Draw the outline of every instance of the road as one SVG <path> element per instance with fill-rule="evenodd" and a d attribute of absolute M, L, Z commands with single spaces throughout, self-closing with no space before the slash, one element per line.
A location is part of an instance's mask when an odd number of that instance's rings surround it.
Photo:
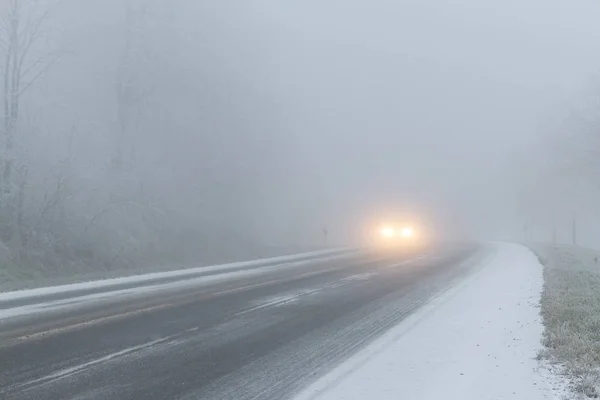
<path fill-rule="evenodd" d="M 198 276 L 169 279 L 140 288 L 132 285 L 100 290 L 96 288 L 64 294 L 49 294 L 33 299 L 17 298 L 0 302 L 0 399 L 121 399 L 284 399 L 293 397 L 297 392 L 407 316 L 435 294 L 450 287 L 477 266 L 477 260 L 486 250 L 474 245 L 449 245 L 410 256 L 371 253 L 359 251 L 287 262 L 237 268 L 224 274 L 217 272 Z"/>

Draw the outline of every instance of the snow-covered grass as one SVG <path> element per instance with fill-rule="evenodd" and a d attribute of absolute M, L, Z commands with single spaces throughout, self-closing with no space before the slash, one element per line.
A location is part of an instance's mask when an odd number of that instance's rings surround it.
<path fill-rule="evenodd" d="M 560 398 L 564 385 L 546 369 L 540 368 L 535 357 L 541 347 L 542 327 L 539 305 L 543 282 L 543 268 L 530 250 L 520 245 L 499 243 L 494 245 L 496 250 L 471 276 L 455 283 L 453 287 L 427 304 L 381 338 L 321 379 L 298 396 L 298 400 L 408 399 L 437 400 L 525 399 L 530 400 Z"/>
<path fill-rule="evenodd" d="M 600 396 L 600 251 L 569 246 L 531 245 L 545 267 L 544 272 L 545 281 L 541 304 L 542 315 L 545 328 L 543 340 L 544 350 L 540 352 L 539 357 L 559 366 L 573 382 L 573 388 L 581 397 L 596 398 Z"/>

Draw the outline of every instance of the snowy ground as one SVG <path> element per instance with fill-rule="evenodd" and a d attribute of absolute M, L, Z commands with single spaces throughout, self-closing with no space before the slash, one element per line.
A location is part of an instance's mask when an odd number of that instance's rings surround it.
<path fill-rule="evenodd" d="M 526 248 L 515 244 L 495 244 L 495 251 L 479 271 L 437 298 L 371 345 L 300 394 L 298 400 L 316 399 L 321 400 L 388 399 L 435 400 L 446 399 L 469 400 L 494 399 L 562 399 L 567 393 L 561 380 L 539 366 L 536 357 L 541 347 L 542 327 L 539 305 L 543 282 L 543 268 L 534 254 Z"/>

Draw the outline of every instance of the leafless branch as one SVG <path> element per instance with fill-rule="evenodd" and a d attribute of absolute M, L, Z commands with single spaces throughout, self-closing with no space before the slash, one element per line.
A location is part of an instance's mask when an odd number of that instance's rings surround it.
<path fill-rule="evenodd" d="M 62 54 L 55 54 L 48 62 L 35 76 L 31 79 L 25 85 L 19 92 L 19 96 L 20 96 L 28 89 L 44 74 L 60 59 L 61 55 Z"/>
<path fill-rule="evenodd" d="M 34 60 L 29 65 L 26 69 L 21 71 L 21 79 L 26 79 L 29 74 L 41 65 L 46 64 L 51 64 L 57 61 L 61 57 L 66 54 L 66 52 L 58 51 L 50 51 Z"/>
<path fill-rule="evenodd" d="M 60 176 L 57 181 L 57 184 L 54 191 L 49 199 L 45 195 L 45 200 L 44 205 L 40 211 L 36 222 L 33 226 L 30 231 L 33 233 L 38 229 L 47 214 L 52 208 L 56 206 L 60 198 L 60 195 L 64 187 L 65 182 L 64 177 Z"/>
<path fill-rule="evenodd" d="M 19 69 L 22 69 L 25 61 L 33 45 L 37 40 L 39 36 L 41 28 L 46 21 L 49 15 L 53 8 L 49 7 L 39 16 L 29 20 L 29 26 L 25 29 L 23 34 L 22 43 L 20 43 L 21 53 L 19 61 Z"/>

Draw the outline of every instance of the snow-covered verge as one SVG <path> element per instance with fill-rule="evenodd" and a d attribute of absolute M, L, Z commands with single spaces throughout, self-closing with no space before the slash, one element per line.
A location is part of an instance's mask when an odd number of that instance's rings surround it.
<path fill-rule="evenodd" d="M 562 381 L 547 369 L 540 366 L 536 358 L 541 347 L 542 327 L 539 305 L 543 282 L 543 268 L 531 251 L 521 245 L 497 243 L 494 251 L 478 270 L 439 296 L 346 362 L 318 381 L 298 396 L 298 400 L 317 399 L 321 400 L 384 399 L 436 400 L 445 399 L 468 400 L 493 399 L 561 399 L 568 394 Z"/>
<path fill-rule="evenodd" d="M 135 278 L 144 275 L 176 272 L 183 270 L 190 270 L 209 267 L 218 264 L 234 264 L 241 260 L 251 260 L 322 251 L 327 251 L 327 249 L 288 248 L 266 247 L 259 250 L 246 252 L 242 251 L 233 252 L 229 257 L 209 257 L 210 262 L 203 260 L 194 263 L 162 262 L 148 262 L 134 267 L 125 265 L 121 268 L 113 268 L 105 269 L 82 262 L 77 267 L 72 264 L 63 268 L 48 267 L 42 275 L 37 273 L 27 265 L 7 267 L 6 265 L 0 265 L 0 292 L 50 287 L 83 283 L 94 281 L 124 278 Z M 21 273 L 13 273 L 15 269 Z"/>
<path fill-rule="evenodd" d="M 54 294 L 76 292 L 88 289 L 95 289 L 102 288 L 108 291 L 112 288 L 128 284 L 151 285 L 164 278 L 180 278 L 188 280 L 198 274 L 213 273 L 225 274 L 235 269 L 260 267 L 266 265 L 278 267 L 287 263 L 303 260 L 309 263 L 317 259 L 321 260 L 351 254 L 352 250 L 345 248 L 332 249 L 274 257 L 248 261 L 201 267 L 145 274 L 118 278 L 98 280 L 71 284 L 45 287 L 23 290 L 0 292 L 0 307 L 3 301 L 32 298 Z"/>
<path fill-rule="evenodd" d="M 565 245 L 548 245 L 537 244 L 530 246 L 544 265 L 544 287 L 541 303 L 541 312 L 545 328 L 543 341 L 544 349 L 539 353 L 539 358 L 544 360 L 563 373 L 571 380 L 573 390 L 579 398 L 598 398 L 600 394 L 600 251 Z"/>
<path fill-rule="evenodd" d="M 200 287 L 220 282 L 259 276 L 289 268 L 297 269 L 313 263 L 348 257 L 357 253 L 353 250 L 347 249 L 337 249 L 292 255 L 252 261 L 220 265 L 199 269 L 201 273 L 211 268 L 213 274 L 194 275 L 192 270 L 175 271 L 124 278 L 97 281 L 68 285 L 0 293 L 0 324 L 12 318 L 18 318 L 35 314 L 62 312 L 92 305 L 97 306 L 101 304 L 105 305 L 138 297 L 144 297 L 152 293 L 162 293 Z M 27 300 L 26 304 L 16 305 L 10 303 L 16 300 Z M 182 278 L 164 282 L 159 279 L 166 277 Z M 57 297 L 47 298 L 52 295 L 60 295 Z"/>

